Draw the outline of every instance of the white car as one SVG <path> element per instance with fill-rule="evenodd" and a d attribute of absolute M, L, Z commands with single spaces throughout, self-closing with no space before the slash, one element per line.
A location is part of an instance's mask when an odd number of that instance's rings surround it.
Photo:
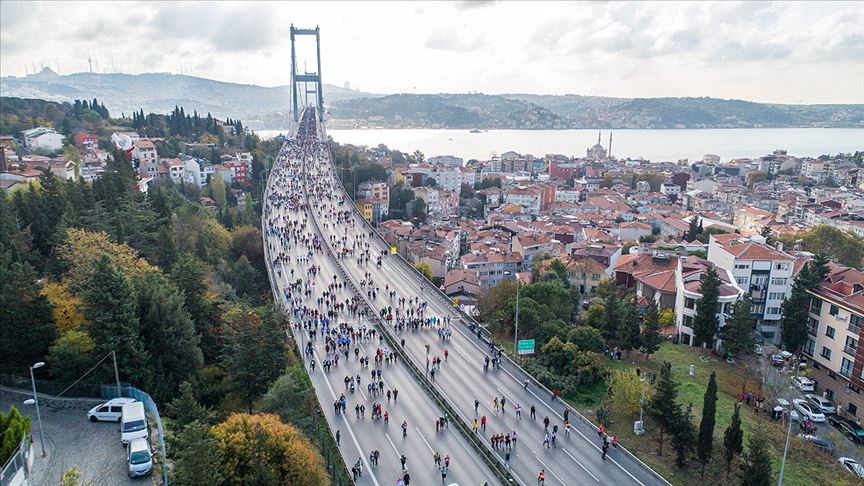
<path fill-rule="evenodd" d="M 127 450 L 127 457 L 128 473 L 129 477 L 139 477 L 152 473 L 152 453 L 146 438 L 138 438 L 131 441 Z"/>
<path fill-rule="evenodd" d="M 806 377 L 802 376 L 798 376 L 792 379 L 793 385 L 801 391 L 804 392 L 815 392 L 815 382 Z"/>
<path fill-rule="evenodd" d="M 836 406 L 829 400 L 818 395 L 812 394 L 806 394 L 804 398 L 808 399 L 810 403 L 816 406 L 824 414 L 837 414 Z"/>
<path fill-rule="evenodd" d="M 855 460 L 851 458 L 847 457 L 842 457 L 837 460 L 850 472 L 860 478 L 864 478 L 864 467 Z"/>
<path fill-rule="evenodd" d="M 808 419 L 808 418 L 813 422 L 825 422 L 826 419 L 823 413 L 814 405 L 804 399 L 794 399 L 792 402 L 794 407 L 797 409 L 803 418 Z"/>
<path fill-rule="evenodd" d="M 137 401 L 132 398 L 114 398 L 105 403 L 92 408 L 88 413 L 88 418 L 91 422 L 102 421 L 106 421 L 119 422 L 121 418 L 123 405 Z"/>
<path fill-rule="evenodd" d="M 788 413 L 790 418 L 794 422 L 800 422 L 800 416 L 797 411 L 793 408 L 787 400 L 783 398 L 778 398 L 775 407 L 775 411 L 777 411 L 776 407 L 780 407 L 780 411 L 784 413 Z"/>

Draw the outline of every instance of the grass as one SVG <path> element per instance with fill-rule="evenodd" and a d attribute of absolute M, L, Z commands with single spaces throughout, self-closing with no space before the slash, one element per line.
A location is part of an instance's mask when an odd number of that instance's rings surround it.
<path fill-rule="evenodd" d="M 663 344 L 658 353 L 649 360 L 645 360 L 643 355 L 632 354 L 621 362 L 614 362 L 609 366 L 634 369 L 637 365 L 650 373 L 658 372 L 664 360 L 672 363 L 673 373 L 678 384 L 679 402 L 685 407 L 692 402 L 695 423 L 698 428 L 704 394 L 711 372 L 717 372 L 718 394 L 713 459 L 706 468 L 705 477 L 715 481 L 722 478 L 725 482 L 738 483 L 734 478 L 737 468 L 733 465 L 732 476 L 727 480 L 725 470 L 722 465 L 723 433 L 729 425 L 744 374 L 739 364 L 728 364 L 710 356 L 702 357 L 697 349 L 668 343 Z M 667 439 L 664 444 L 663 456 L 659 455 L 656 429 L 646 415 L 645 422 L 646 433 L 640 437 L 633 433 L 633 423 L 638 417 L 626 416 L 615 409 L 612 402 L 612 424 L 606 426 L 607 432 L 618 437 L 622 444 L 675 485 L 700 485 L 708 482 L 701 477 L 701 466 L 692 458 L 682 470 L 674 466 L 674 454 Z M 792 439 L 784 473 L 784 484 L 795 486 L 843 486 L 855 484 L 852 476 L 843 471 L 837 462 L 798 440 Z M 757 414 L 753 408 L 744 405 L 741 412 L 745 449 L 750 434 L 756 432 L 767 435 L 776 482 L 785 442 L 786 428 Z M 574 405 L 590 420 L 596 420 L 595 414 L 596 406 L 574 401 Z M 749 377 L 748 391 L 758 392 L 758 383 Z M 689 376 L 689 365 L 696 365 L 696 376 Z M 831 428 L 827 425 L 822 425 L 820 433 Z"/>

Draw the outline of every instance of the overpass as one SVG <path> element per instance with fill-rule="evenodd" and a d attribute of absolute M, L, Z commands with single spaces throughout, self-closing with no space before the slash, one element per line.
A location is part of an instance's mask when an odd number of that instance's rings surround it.
<path fill-rule="evenodd" d="M 399 357 L 397 366 L 386 371 L 392 377 L 387 385 L 409 391 L 398 396 L 412 395 L 411 424 L 418 426 L 419 442 L 410 437 L 399 450 L 390 434 L 366 439 L 366 448 L 377 447 L 383 452 L 389 444 L 397 455 L 402 453 L 431 463 L 431 450 L 439 448 L 439 433 L 435 433 L 435 417 L 446 412 L 453 418 L 440 443 L 454 450 L 461 468 L 469 468 L 484 479 L 478 482 L 474 477 L 456 480 L 454 466 L 448 479 L 464 484 L 536 484 L 539 473 L 544 471 L 546 484 L 578 485 L 603 484 L 653 486 L 670 484 L 622 447 L 611 449 L 605 460 L 601 456 L 601 441 L 597 429 L 575 410 L 552 397 L 552 393 L 505 355 L 498 366 L 484 367 L 485 358 L 498 356 L 487 330 L 457 308 L 399 255 L 390 254 L 389 245 L 380 238 L 351 202 L 334 172 L 323 126 L 308 108 L 297 130 L 307 133 L 305 140 L 295 134 L 296 144 L 306 147 L 298 157 L 281 157 L 269 181 L 290 179 L 304 182 L 289 185 L 307 204 L 302 213 L 284 213 L 265 206 L 265 215 L 304 219 L 309 238 L 320 238 L 322 253 L 315 261 L 325 276 L 334 275 L 369 312 L 354 321 L 358 325 L 373 326 Z M 341 384 L 315 371 L 312 380 L 326 412 Z M 514 445 L 493 447 L 491 437 L 499 434 L 517 438 Z M 352 417 L 332 415 L 330 425 L 337 428 Z M 436 477 L 434 469 L 421 471 L 423 484 Z M 474 431 L 472 425 L 486 416 L 486 428 Z M 557 427 L 555 445 L 543 441 Z M 343 454 L 350 465 L 354 450 L 345 450 L 343 441 Z M 278 300 L 281 288 L 277 277 L 273 287 Z M 303 248 L 282 250 L 302 255 Z M 302 348 L 303 333 L 295 330 Z M 264 246 L 275 244 L 271 234 Z M 565 418 L 572 426 L 565 434 Z M 516 406 L 522 410 L 521 417 L 516 417 Z M 441 357 L 440 367 L 433 365 Z"/>

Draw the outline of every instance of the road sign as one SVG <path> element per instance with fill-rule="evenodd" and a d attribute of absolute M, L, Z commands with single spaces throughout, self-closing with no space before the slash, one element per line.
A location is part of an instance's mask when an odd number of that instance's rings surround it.
<path fill-rule="evenodd" d="M 531 339 L 532 340 L 519 340 L 518 343 L 517 354 L 521 355 L 528 354 L 534 354 L 535 350 L 535 340 Z"/>
<path fill-rule="evenodd" d="M 395 247 L 391 247 L 391 254 L 396 254 L 397 252 L 397 248 Z"/>

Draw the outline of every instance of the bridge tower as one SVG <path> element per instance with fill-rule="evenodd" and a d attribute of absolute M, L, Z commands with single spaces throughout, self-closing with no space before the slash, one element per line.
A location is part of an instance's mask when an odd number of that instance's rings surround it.
<path fill-rule="evenodd" d="M 323 121 L 324 110 L 323 109 L 323 95 L 321 75 L 320 40 L 320 28 L 310 29 L 295 28 L 292 23 L 290 27 L 291 51 L 291 88 L 293 112 L 293 117 L 295 122 L 299 121 L 298 98 L 298 84 L 303 83 L 303 94 L 307 95 L 311 94 L 315 95 L 319 121 Z M 300 35 L 315 36 L 316 44 L 316 50 L 317 70 L 313 73 L 304 72 L 303 74 L 298 74 L 297 69 L 295 49 L 295 37 Z M 312 83 L 311 88 L 309 83 Z"/>

